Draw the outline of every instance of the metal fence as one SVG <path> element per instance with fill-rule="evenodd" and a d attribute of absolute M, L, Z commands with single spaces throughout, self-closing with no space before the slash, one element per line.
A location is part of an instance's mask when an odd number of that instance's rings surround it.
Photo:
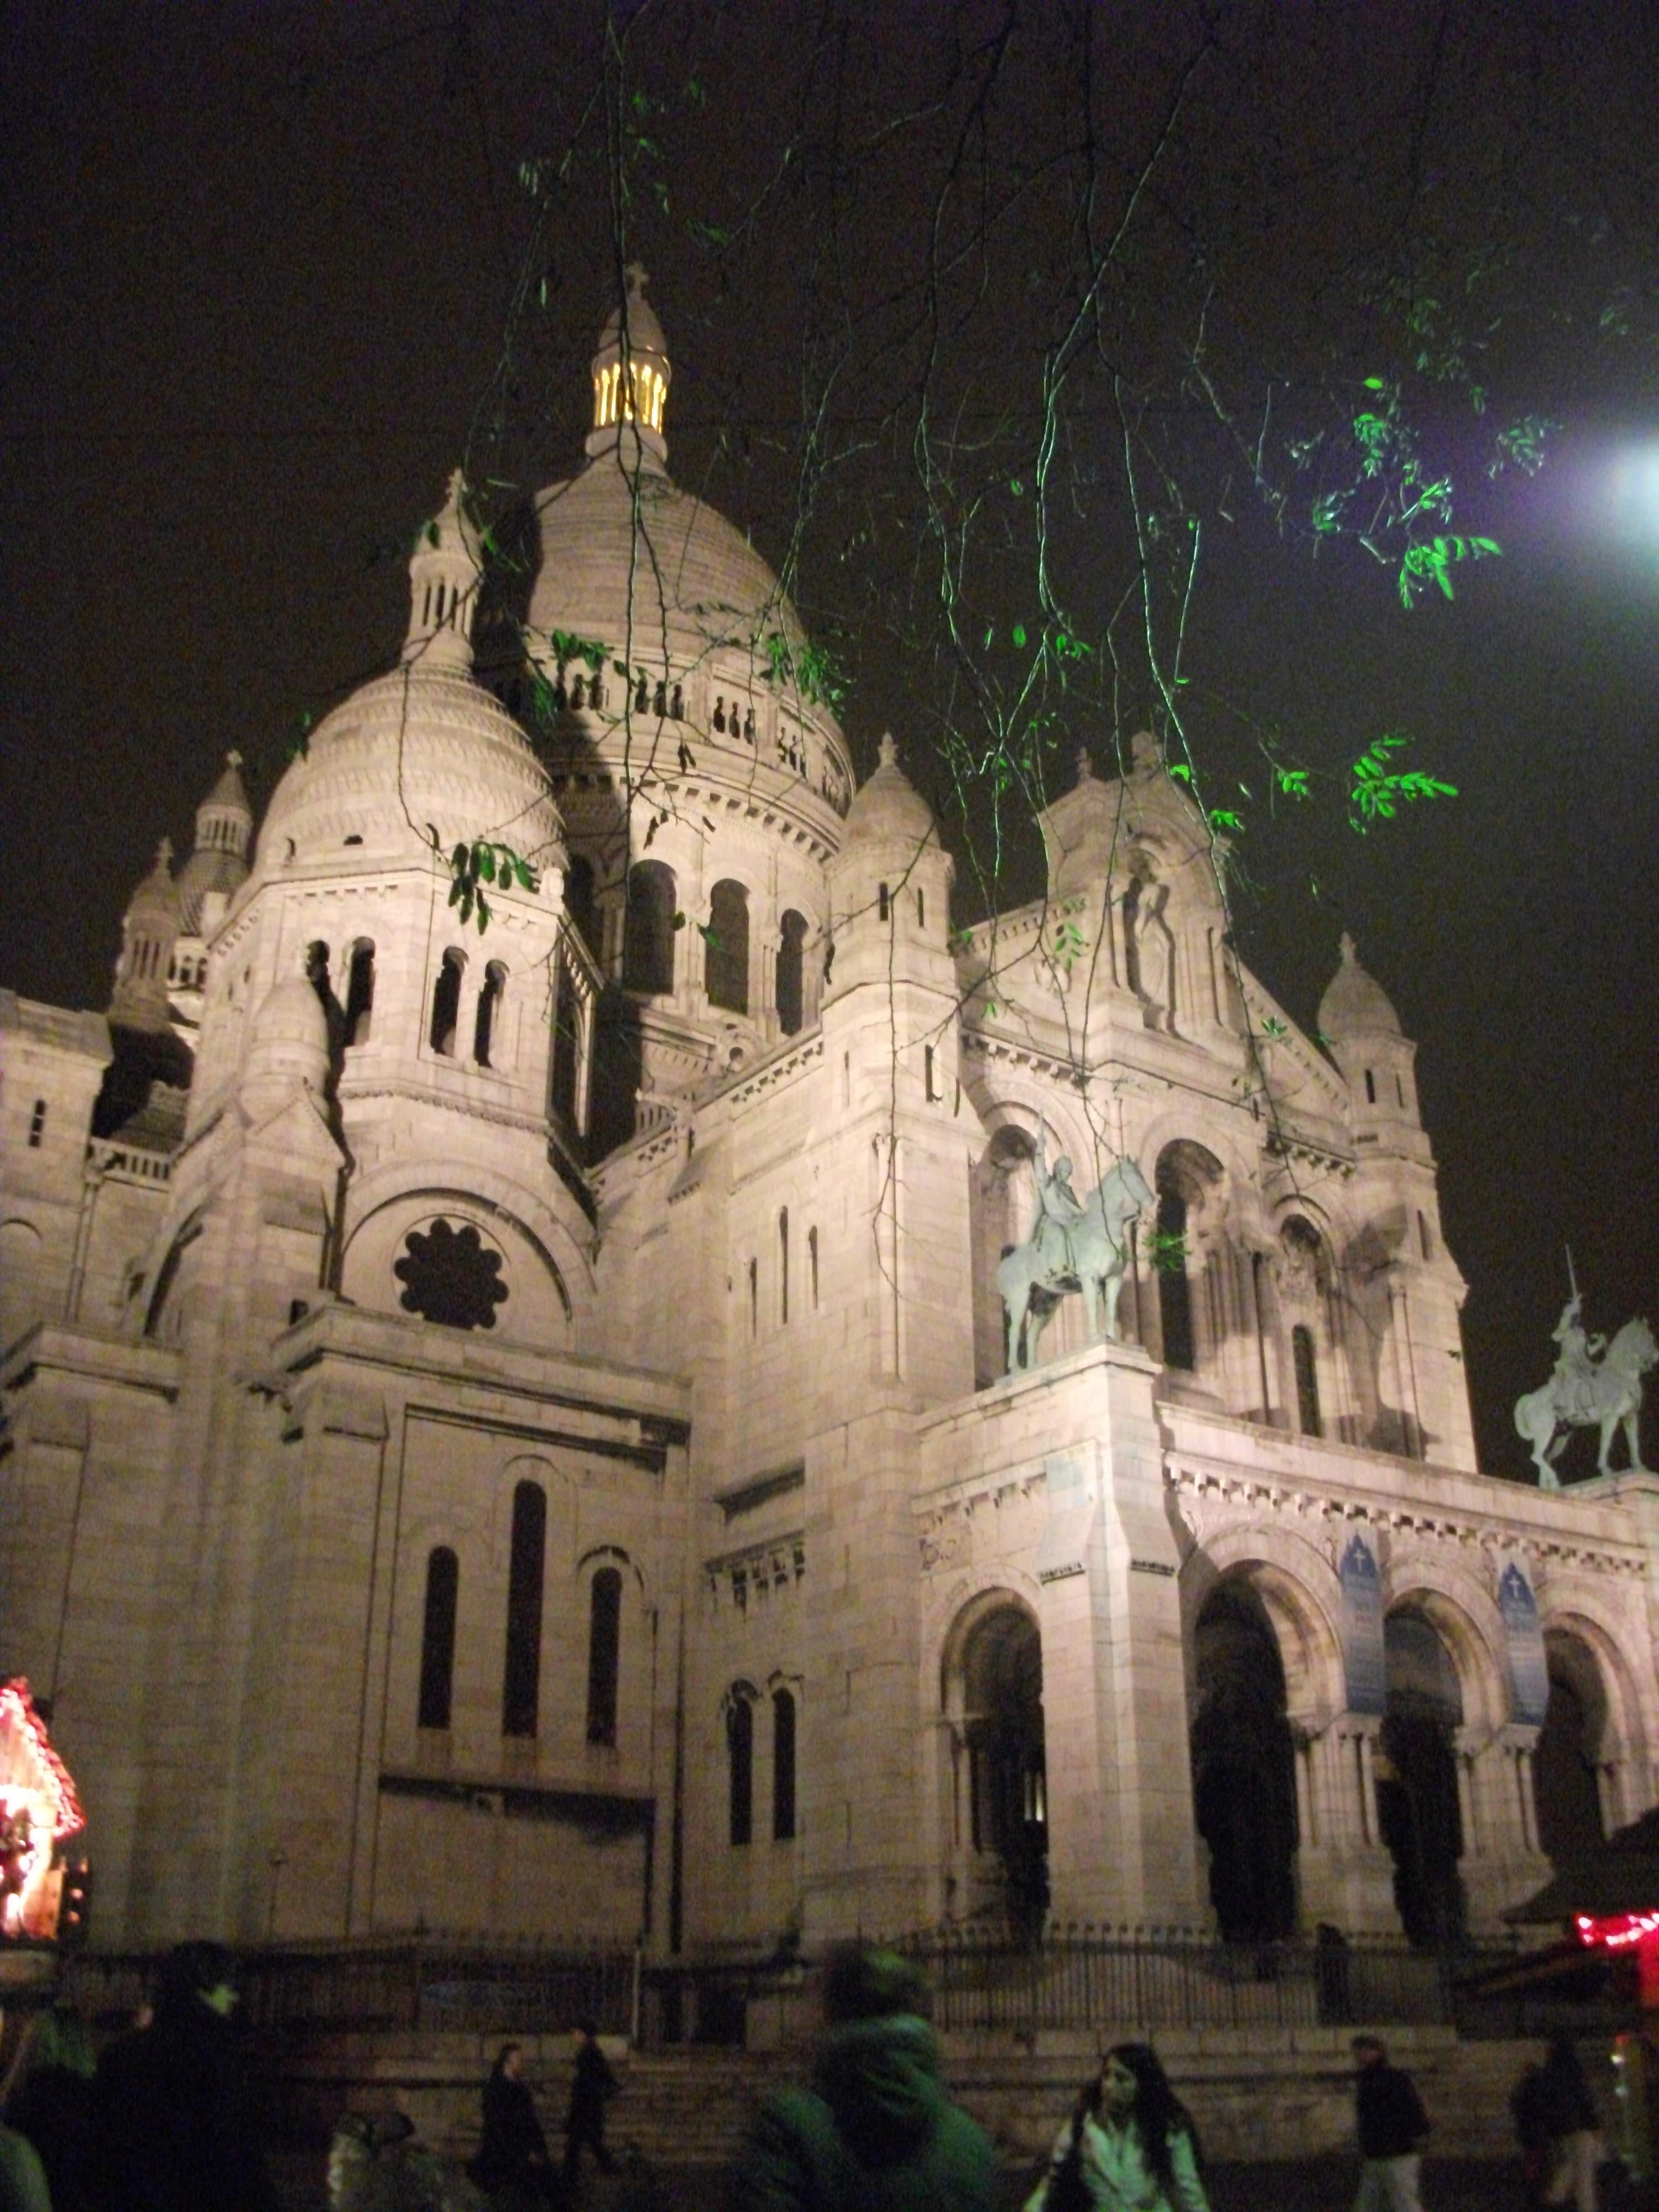
<path fill-rule="evenodd" d="M 1295 2028 L 1443 2024 L 1477 2036 L 1513 2033 L 1514 2003 L 1482 2001 L 1468 1985 L 1517 1953 L 1514 1942 L 1425 1952 L 1389 1940 L 1227 1944 L 1187 1929 L 1115 1930 L 1060 1926 L 1025 1944 L 986 1930 L 935 1930 L 890 1939 L 928 1977 L 933 2020 L 945 2032 L 1034 2032 L 1049 2029 Z M 267 2030 L 459 2031 L 490 2034 L 555 2033 L 589 2018 L 604 2032 L 661 2042 L 744 2043 L 750 2002 L 765 1996 L 807 2033 L 817 2007 L 796 1964 L 644 1960 L 630 1951 L 576 1953 L 428 1938 L 343 1946 L 252 1950 L 239 1956 L 243 2018 Z M 148 1954 L 82 1954 L 66 1966 L 69 1994 L 89 2014 L 110 2021 L 131 2014 L 151 1990 L 157 1960 Z"/>
<path fill-rule="evenodd" d="M 630 2034 L 635 2023 L 638 1978 L 635 1954 L 629 1951 L 560 1952 L 424 1941 L 312 1948 L 291 1946 L 238 1954 L 242 2018 L 257 2028 L 317 2027 L 368 2031 L 463 2031 L 488 2034 L 554 2033 L 590 2019 L 603 2034 Z M 82 1954 L 68 1964 L 67 1992 L 87 2014 L 107 2019 L 131 2015 L 152 1992 L 158 1959 L 151 1954 Z"/>
<path fill-rule="evenodd" d="M 1462 1982 L 1514 1952 L 1513 1944 L 1425 1953 L 1396 1942 L 1224 1943 L 1186 1930 L 1112 1931 L 1085 1928 L 1052 1929 L 1028 1947 L 970 1932 L 941 1931 L 900 1939 L 894 1947 L 921 1966 L 930 1982 L 933 2021 L 947 2032 L 1124 2027 L 1145 2029 L 1347 2027 L 1360 2024 L 1457 2025 Z"/>

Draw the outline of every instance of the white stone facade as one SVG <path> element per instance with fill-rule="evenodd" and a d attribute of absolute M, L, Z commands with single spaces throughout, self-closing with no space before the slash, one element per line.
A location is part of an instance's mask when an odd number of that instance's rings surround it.
<path fill-rule="evenodd" d="M 1012 1915 L 1256 1933 L 1483 1925 L 1543 1878 L 1551 1822 L 1632 1819 L 1659 1791 L 1659 1480 L 1633 1471 L 1548 1496 L 1477 1469 L 1457 1324 L 1463 1285 L 1443 1239 L 1408 1040 L 1348 945 L 1310 1041 L 1229 951 L 1210 840 L 1148 738 L 1123 777 L 1080 776 L 1045 817 L 1050 881 L 1036 905 L 954 932 L 950 857 L 891 749 L 859 793 L 794 613 L 747 544 L 665 474 L 666 346 L 638 290 L 601 340 L 587 468 L 537 501 L 541 563 L 514 647 L 473 672 L 479 556 L 459 487 L 415 556 L 403 662 L 331 714 L 272 797 L 251 863 L 234 761 L 198 817 L 198 859 L 144 879 L 108 1020 L 0 997 L 7 1421 L 0 1479 L 0 1668 L 32 1677 L 88 1802 L 103 1938 L 337 1936 L 426 1926 L 741 1954 L 844 1930 Z M 1153 1188 L 1119 1309 L 1125 1343 L 1091 1346 L 1068 1297 L 1026 1369 L 1008 1373 L 996 1262 L 1031 1229 L 1039 1147 L 1070 1157 L 1080 1196 L 1121 1157 Z M 489 929 L 459 919 L 449 854 L 489 847 Z M 541 696 L 544 760 L 503 703 Z M 118 1113 L 112 1085 L 143 1048 L 156 1056 Z"/>

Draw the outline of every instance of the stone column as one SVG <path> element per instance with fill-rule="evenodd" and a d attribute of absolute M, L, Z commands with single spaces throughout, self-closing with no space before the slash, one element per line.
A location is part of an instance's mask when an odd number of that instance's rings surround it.
<path fill-rule="evenodd" d="M 1486 1738 L 1466 1728 L 1455 1731 L 1453 1745 L 1459 1779 L 1460 1811 L 1463 1823 L 1463 1852 L 1460 1866 L 1470 1929 L 1500 1927 L 1502 1912 L 1547 1880 L 1550 1868 L 1537 1842 L 1531 1761 L 1540 1731 L 1536 1727 L 1510 1723 Z"/>
<path fill-rule="evenodd" d="M 1397 1933 L 1391 1857 L 1381 1841 L 1376 1814 L 1375 1750 L 1381 1723 L 1379 1717 L 1345 1711 L 1326 1723 L 1292 1720 L 1292 1733 L 1298 1736 L 1298 1812 L 1302 1823 L 1297 1865 L 1300 1914 L 1305 1929 L 1326 1922 L 1349 1932 Z"/>

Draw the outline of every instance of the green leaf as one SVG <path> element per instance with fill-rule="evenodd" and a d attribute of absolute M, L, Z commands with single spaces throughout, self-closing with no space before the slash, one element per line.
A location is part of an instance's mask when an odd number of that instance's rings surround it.
<path fill-rule="evenodd" d="M 1012 632 L 1012 641 L 1017 648 L 1022 648 L 1027 644 L 1027 632 L 1024 624 L 1015 623 Z"/>

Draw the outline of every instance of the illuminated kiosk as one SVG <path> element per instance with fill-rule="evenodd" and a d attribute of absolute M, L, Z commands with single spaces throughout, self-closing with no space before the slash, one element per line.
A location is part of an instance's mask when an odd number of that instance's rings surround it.
<path fill-rule="evenodd" d="M 34 1706 L 27 1680 L 18 1676 L 0 1683 L 0 1986 L 36 1979 L 51 1972 L 50 1948 L 72 1942 L 84 1932 L 87 1875 L 83 1863 L 70 1863 L 65 1847 L 85 1828 L 84 1818 L 74 1782 L 50 1741 L 45 1722 Z"/>

